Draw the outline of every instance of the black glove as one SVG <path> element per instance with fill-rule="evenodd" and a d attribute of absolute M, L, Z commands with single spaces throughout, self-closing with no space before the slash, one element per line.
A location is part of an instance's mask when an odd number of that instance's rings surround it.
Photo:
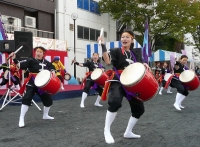
<path fill-rule="evenodd" d="M 77 62 L 73 63 L 76 65 L 79 65 L 79 63 Z"/>

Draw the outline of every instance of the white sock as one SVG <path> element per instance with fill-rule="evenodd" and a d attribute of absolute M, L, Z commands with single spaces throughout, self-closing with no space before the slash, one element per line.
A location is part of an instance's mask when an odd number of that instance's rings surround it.
<path fill-rule="evenodd" d="M 160 87 L 160 89 L 159 94 L 162 95 L 162 90 L 163 92 L 164 87 Z"/>
<path fill-rule="evenodd" d="M 24 127 L 25 126 L 24 119 L 25 115 L 28 110 L 29 106 L 22 104 L 21 107 L 21 111 L 19 121 L 19 127 Z"/>
<path fill-rule="evenodd" d="M 99 94 L 94 105 L 100 107 L 104 106 L 99 103 L 101 99 L 101 96 Z"/>
<path fill-rule="evenodd" d="M 51 120 L 55 118 L 48 115 L 50 108 L 51 107 L 48 107 L 44 106 L 43 113 L 43 119 L 51 119 Z"/>
<path fill-rule="evenodd" d="M 84 105 L 85 98 L 86 99 L 88 94 L 84 92 L 83 91 L 82 96 L 80 107 L 82 108 L 86 107 Z"/>
<path fill-rule="evenodd" d="M 183 95 L 180 97 L 179 104 L 180 108 L 185 108 L 185 107 L 181 105 L 183 101 L 183 100 L 187 97 Z"/>
<path fill-rule="evenodd" d="M 139 138 L 142 136 L 139 135 L 135 135 L 137 134 L 132 133 L 132 130 L 138 120 L 137 118 L 131 116 L 130 118 L 125 132 L 124 135 L 125 138 Z"/>
<path fill-rule="evenodd" d="M 106 143 L 110 144 L 114 143 L 114 140 L 111 134 L 110 129 L 111 126 L 117 114 L 117 112 L 111 112 L 107 110 L 105 122 L 104 133 L 104 135 Z"/>
<path fill-rule="evenodd" d="M 170 85 L 167 90 L 167 93 L 173 93 L 170 91 L 171 89 Z"/>
<path fill-rule="evenodd" d="M 181 109 L 179 105 L 180 99 L 182 96 L 182 94 L 178 93 L 177 93 L 174 105 L 175 108 L 180 111 Z"/>

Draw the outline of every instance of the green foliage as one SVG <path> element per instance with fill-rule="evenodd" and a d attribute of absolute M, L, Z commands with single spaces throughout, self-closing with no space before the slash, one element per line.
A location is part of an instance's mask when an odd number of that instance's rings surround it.
<path fill-rule="evenodd" d="M 200 23 L 200 18 L 199 20 L 200 12 L 199 10 L 200 6 L 200 2 L 197 0 L 157 0 L 157 3 L 153 3 L 153 0 L 102 0 L 99 2 L 100 8 L 100 13 L 108 13 L 112 16 L 114 20 L 119 20 L 133 26 L 133 30 L 138 32 L 142 35 L 137 37 L 139 41 L 142 45 L 141 39 L 142 40 L 144 33 L 144 23 L 147 17 L 149 21 L 151 41 L 158 40 L 164 36 L 169 37 L 180 42 L 184 42 L 184 38 L 183 34 L 189 33 L 193 34 L 196 32 L 196 28 Z M 168 40 L 166 41 L 168 48 L 173 48 L 171 46 L 172 42 Z M 154 48 L 154 44 L 152 42 L 152 48 Z"/>

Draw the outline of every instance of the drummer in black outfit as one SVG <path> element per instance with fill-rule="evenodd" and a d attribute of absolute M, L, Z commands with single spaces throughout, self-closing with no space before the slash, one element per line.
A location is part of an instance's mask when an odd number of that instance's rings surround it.
<path fill-rule="evenodd" d="M 159 94 L 162 95 L 162 92 L 165 86 L 166 82 L 164 78 L 164 77 L 166 73 L 170 73 L 170 70 L 166 67 L 168 66 L 167 62 L 164 62 L 163 64 L 163 68 L 162 66 L 161 70 L 162 84 L 160 88 Z M 169 90 L 171 90 L 171 88 L 172 87 L 168 86 L 167 93 L 173 93 Z"/>
<path fill-rule="evenodd" d="M 33 50 L 35 50 L 35 58 L 28 58 L 22 61 L 18 61 L 15 57 L 15 55 L 16 54 L 12 53 L 9 55 L 12 56 L 14 62 L 20 69 L 24 69 L 24 70 L 28 69 L 29 73 L 29 75 L 27 83 L 25 83 L 26 85 L 26 91 L 23 97 L 22 98 L 22 103 L 20 116 L 19 121 L 19 127 L 23 127 L 25 126 L 24 119 L 25 115 L 28 110 L 34 95 L 37 93 L 39 97 L 40 97 L 42 101 L 44 106 L 43 115 L 43 119 L 49 119 L 51 120 L 55 118 L 48 115 L 50 108 L 50 107 L 53 103 L 53 101 L 51 95 L 42 91 L 35 86 L 34 82 L 34 78 L 37 74 L 38 73 L 44 69 L 48 70 L 52 72 L 53 76 L 57 76 L 55 74 L 55 68 L 52 64 L 51 62 L 47 61 L 44 57 L 45 52 L 46 52 L 45 48 L 41 47 L 37 47 Z"/>
<path fill-rule="evenodd" d="M 92 72 L 93 71 L 97 68 L 102 68 L 104 71 L 104 67 L 98 62 L 99 58 L 99 54 L 97 53 L 93 53 L 92 57 L 92 61 L 88 61 L 84 63 L 79 63 L 74 60 L 72 62 L 77 65 L 82 67 L 86 67 L 90 70 L 88 71 L 90 72 L 86 73 L 87 76 L 85 80 L 87 81 L 83 82 L 84 84 L 84 89 L 82 95 L 81 103 L 80 106 L 81 108 L 85 108 L 84 102 L 88 95 L 90 89 L 93 85 L 93 88 L 100 94 L 97 97 L 96 101 L 94 105 L 100 107 L 101 107 L 103 106 L 99 103 L 101 99 L 101 95 L 103 90 L 103 88 L 97 84 L 92 80 L 90 75 Z"/>
<path fill-rule="evenodd" d="M 142 136 L 132 133 L 132 130 L 139 118 L 141 117 L 145 110 L 144 111 L 144 106 L 143 102 L 127 94 L 123 88 L 121 83 L 117 81 L 119 81 L 118 76 L 117 78 L 116 74 L 113 80 L 116 80 L 116 82 L 111 82 L 110 89 L 110 91 L 108 99 L 108 102 L 109 106 L 106 115 L 104 131 L 105 142 L 109 144 L 114 143 L 114 140 L 111 134 L 110 129 L 111 126 L 117 114 L 118 109 L 122 106 L 122 102 L 124 96 L 127 98 L 130 105 L 132 115 L 131 116 L 128 123 L 126 130 L 124 134 L 124 138 L 139 138 Z M 110 57 L 107 51 L 106 47 L 104 44 L 103 38 L 99 37 L 98 40 L 101 40 L 102 50 L 104 60 L 106 64 L 112 64 L 114 69 L 116 69 L 115 72 L 118 72 L 120 70 L 124 70 L 126 67 L 135 62 L 142 62 L 142 57 L 133 50 L 133 46 L 134 36 L 133 32 L 129 30 L 125 30 L 121 35 L 121 38 L 122 48 L 118 48 L 110 49 Z"/>
<path fill-rule="evenodd" d="M 171 87 L 175 87 L 177 89 L 177 93 L 174 105 L 175 108 L 180 111 L 182 107 L 183 108 L 184 108 L 181 104 L 182 102 L 186 97 L 189 93 L 188 91 L 183 85 L 179 79 L 179 75 L 185 70 L 187 70 L 189 69 L 185 66 L 187 62 L 188 58 L 186 55 L 182 55 L 180 59 L 180 61 L 176 61 L 175 65 L 174 66 L 174 75 L 171 81 L 170 85 Z"/>

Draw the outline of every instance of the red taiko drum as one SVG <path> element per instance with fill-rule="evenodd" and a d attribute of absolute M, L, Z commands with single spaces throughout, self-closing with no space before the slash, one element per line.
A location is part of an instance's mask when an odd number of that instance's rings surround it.
<path fill-rule="evenodd" d="M 43 70 L 39 72 L 36 76 L 34 81 L 35 85 L 43 91 L 48 93 L 51 94 L 55 94 L 59 91 L 61 86 L 61 82 L 59 78 L 56 76 L 54 77 L 51 73 L 51 72 L 47 70 Z"/>
<path fill-rule="evenodd" d="M 180 80 L 187 89 L 192 91 L 197 89 L 199 86 L 199 79 L 197 75 L 196 75 L 194 71 L 190 70 L 186 70 L 182 72 L 179 77 Z"/>
<path fill-rule="evenodd" d="M 138 99 L 139 97 L 142 101 L 146 101 L 154 97 L 157 93 L 159 89 L 159 87 L 158 83 L 155 78 L 148 66 L 143 65 L 142 63 L 137 62 L 132 64 L 131 64 L 123 70 L 120 77 L 120 81 L 127 91 L 138 95 Z"/>
<path fill-rule="evenodd" d="M 91 75 L 91 79 L 94 81 L 96 81 L 94 82 L 101 86 L 104 86 L 106 80 L 107 81 L 108 80 L 108 76 L 102 69 L 98 68 L 94 70 Z"/>

